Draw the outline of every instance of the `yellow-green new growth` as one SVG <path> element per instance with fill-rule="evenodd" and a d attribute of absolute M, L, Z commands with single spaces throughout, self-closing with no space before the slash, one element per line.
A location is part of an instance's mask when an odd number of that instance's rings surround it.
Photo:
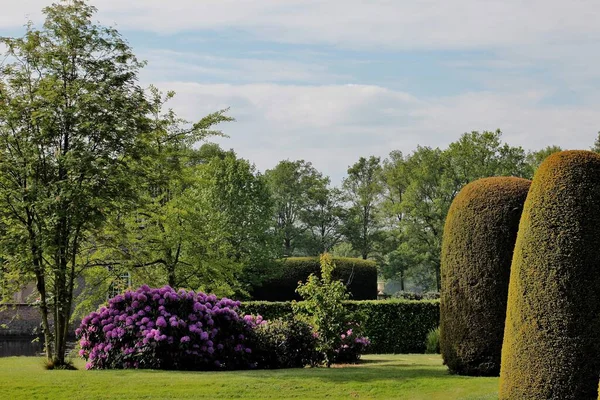
<path fill-rule="evenodd" d="M 598 396 L 598 379 L 600 368 L 600 267 L 600 155 L 587 151 L 566 151 L 553 154 L 544 161 L 536 173 L 523 210 L 512 264 L 502 356 L 499 398 L 505 400 L 549 399 L 564 400 L 596 400 Z"/>
<path fill-rule="evenodd" d="M 440 322 L 441 328 L 440 348 L 445 362 L 451 372 L 463 375 L 486 376 L 499 376 L 500 363 L 511 261 L 522 209 L 531 181 L 513 177 L 493 177 L 477 180 L 465 186 L 453 201 L 446 220 L 442 245 Z"/>

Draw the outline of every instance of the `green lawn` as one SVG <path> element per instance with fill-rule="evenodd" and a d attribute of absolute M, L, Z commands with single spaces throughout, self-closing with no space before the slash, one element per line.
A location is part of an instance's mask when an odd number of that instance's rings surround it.
<path fill-rule="evenodd" d="M 439 356 L 427 355 L 367 355 L 361 365 L 327 368 L 225 372 L 181 372 L 121 370 L 117 371 L 85 371 L 80 361 L 75 362 L 79 371 L 47 371 L 42 368 L 42 359 L 29 357 L 0 358 L 0 398 L 5 399 L 168 399 L 242 399 L 316 398 L 339 399 L 407 399 L 414 400 L 459 399 L 480 400 L 497 399 L 498 378 L 474 378 L 449 375 Z"/>

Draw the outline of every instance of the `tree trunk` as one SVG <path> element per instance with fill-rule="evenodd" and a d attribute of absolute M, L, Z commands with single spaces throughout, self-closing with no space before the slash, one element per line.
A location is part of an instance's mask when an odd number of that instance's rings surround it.
<path fill-rule="evenodd" d="M 176 284 L 177 284 L 176 280 L 175 265 L 170 265 L 170 264 L 166 266 L 167 271 L 168 285 L 174 289 L 176 289 Z"/>
<path fill-rule="evenodd" d="M 30 215 L 28 215 L 28 228 L 30 247 L 36 280 L 36 287 L 40 296 L 40 311 L 42 319 L 42 328 L 44 336 L 44 349 L 48 360 L 53 359 L 53 352 L 52 345 L 53 339 L 48 318 L 48 308 L 46 292 L 46 286 L 43 262 L 43 260 L 39 246 L 37 244 L 37 236 L 33 228 L 33 221 Z"/>
<path fill-rule="evenodd" d="M 36 285 L 38 292 L 40 295 L 40 311 L 42 319 L 42 328 L 44 336 L 44 348 L 47 360 L 52 360 L 53 356 L 52 345 L 53 339 L 48 319 L 48 306 L 46 301 L 45 282 L 44 276 L 42 273 L 36 272 Z"/>
<path fill-rule="evenodd" d="M 292 249 L 291 240 L 290 238 L 286 236 L 284 239 L 284 256 L 288 257 L 292 255 Z"/>
<path fill-rule="evenodd" d="M 401 272 L 400 275 L 400 281 L 401 291 L 405 291 L 404 276 L 404 272 Z"/>

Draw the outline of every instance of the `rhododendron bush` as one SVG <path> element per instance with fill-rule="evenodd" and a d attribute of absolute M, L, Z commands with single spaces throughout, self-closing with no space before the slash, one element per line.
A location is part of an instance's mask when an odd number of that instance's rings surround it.
<path fill-rule="evenodd" d="M 176 369 L 202 370 L 217 369 L 239 369 L 257 366 L 252 360 L 250 344 L 254 326 L 261 323 L 261 319 L 249 316 L 241 317 L 237 311 L 240 303 L 226 298 L 219 299 L 215 296 L 183 290 L 175 291 L 167 286 L 160 289 L 151 289 L 145 285 L 135 291 L 128 291 L 109 300 L 108 305 L 85 317 L 75 334 L 80 341 L 80 355 L 88 360 L 87 369 L 128 368 Z"/>
<path fill-rule="evenodd" d="M 85 317 L 76 332 L 81 347 L 80 355 L 87 360 L 86 369 L 115 369 L 138 368 L 186 370 L 240 369 L 253 368 L 286 368 L 318 365 L 325 360 L 332 362 L 352 362 L 357 360 L 369 341 L 357 333 L 358 326 L 345 330 L 341 337 L 337 336 L 336 345 L 329 359 L 322 348 L 322 334 L 306 322 L 296 319 L 266 321 L 260 316 L 241 316 L 238 312 L 239 302 L 225 298 L 219 299 L 214 295 L 182 290 L 176 291 L 168 286 L 158 289 L 153 289 L 145 285 L 135 291 L 128 291 L 109 300 L 107 305 Z"/>
<path fill-rule="evenodd" d="M 335 351 L 336 354 L 333 360 L 337 363 L 354 363 L 358 361 L 361 355 L 370 344 L 369 339 L 363 336 L 360 332 L 360 325 L 351 322 L 350 327 L 347 331 L 340 335 L 341 343 Z"/>

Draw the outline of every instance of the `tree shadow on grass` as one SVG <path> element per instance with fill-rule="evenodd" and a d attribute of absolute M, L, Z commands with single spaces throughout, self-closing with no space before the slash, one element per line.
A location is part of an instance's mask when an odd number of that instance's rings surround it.
<path fill-rule="evenodd" d="M 449 374 L 447 370 L 438 368 L 431 368 L 408 366 L 371 366 L 362 368 L 358 365 L 344 368 L 315 368 L 253 371 L 239 371 L 235 372 L 236 376 L 241 376 L 249 378 L 268 378 L 297 379 L 318 380 L 341 383 L 350 381 L 359 382 L 383 381 L 388 380 L 419 379 L 439 378 L 456 379 L 456 376 Z"/>
<path fill-rule="evenodd" d="M 356 365 L 358 366 L 368 364 L 374 364 L 389 363 L 389 361 L 388 360 L 380 359 L 360 359 Z"/>

